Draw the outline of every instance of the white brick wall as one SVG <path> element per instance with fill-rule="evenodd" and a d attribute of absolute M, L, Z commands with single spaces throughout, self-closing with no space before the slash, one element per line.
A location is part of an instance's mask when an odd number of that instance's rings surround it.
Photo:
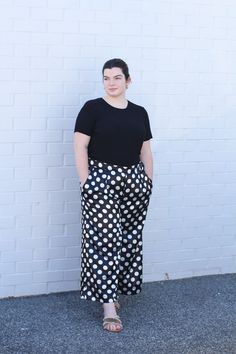
<path fill-rule="evenodd" d="M 0 0 L 1 9 L 0 14 L 0 160 L 1 183 L 0 188 L 0 297 L 27 295 L 79 289 L 80 245 L 80 217 L 79 184 L 75 169 L 73 151 L 73 128 L 78 111 L 86 100 L 103 95 L 101 80 L 101 69 L 104 62 L 113 57 L 121 57 L 128 62 L 133 80 L 127 98 L 145 106 L 149 113 L 154 137 L 152 147 L 155 159 L 154 188 L 144 234 L 144 281 L 152 281 L 188 277 L 199 275 L 236 272 L 236 144 L 235 101 L 236 79 L 236 5 L 234 0 L 184 0 L 180 1 L 140 0 L 102 1 L 82 0 Z"/>

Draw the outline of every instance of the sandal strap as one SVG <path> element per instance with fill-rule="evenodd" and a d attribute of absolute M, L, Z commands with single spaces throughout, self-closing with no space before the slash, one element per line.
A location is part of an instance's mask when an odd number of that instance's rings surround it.
<path fill-rule="evenodd" d="M 119 310 L 121 306 L 119 302 L 117 301 L 114 302 L 115 307 Z"/>
<path fill-rule="evenodd" d="M 117 317 L 105 317 L 103 320 L 103 325 L 110 323 L 116 323 L 121 324 L 121 320 L 120 320 L 119 316 L 115 316 Z"/>

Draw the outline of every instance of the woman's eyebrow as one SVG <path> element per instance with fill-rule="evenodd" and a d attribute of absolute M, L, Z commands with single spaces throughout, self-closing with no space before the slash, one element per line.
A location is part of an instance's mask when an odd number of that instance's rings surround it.
<path fill-rule="evenodd" d="M 116 75 L 114 76 L 115 78 L 118 77 L 122 77 L 124 75 L 121 74 Z M 104 78 L 109 78 L 109 76 L 104 75 Z"/>

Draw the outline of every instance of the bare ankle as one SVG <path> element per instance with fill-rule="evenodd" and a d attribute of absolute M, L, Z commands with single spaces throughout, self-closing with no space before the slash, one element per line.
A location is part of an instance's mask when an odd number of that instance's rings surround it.
<path fill-rule="evenodd" d="M 116 309 L 114 303 L 103 303 L 103 307 L 105 316 L 113 316 L 117 314 L 116 311 Z"/>

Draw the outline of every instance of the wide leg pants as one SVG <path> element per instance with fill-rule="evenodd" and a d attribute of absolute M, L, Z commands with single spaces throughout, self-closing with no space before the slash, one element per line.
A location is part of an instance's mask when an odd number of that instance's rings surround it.
<path fill-rule="evenodd" d="M 93 159 L 89 158 L 89 174 L 87 179 L 81 189 L 81 210 L 82 226 L 81 259 L 80 296 L 83 299 L 87 299 L 104 303 L 117 301 L 120 294 L 130 295 L 137 294 L 141 291 L 142 281 L 143 260 L 142 253 L 142 232 L 145 221 L 150 198 L 152 191 L 152 181 L 147 175 L 144 169 L 144 165 L 141 161 L 137 164 L 128 167 L 124 166 L 113 165 Z"/>

